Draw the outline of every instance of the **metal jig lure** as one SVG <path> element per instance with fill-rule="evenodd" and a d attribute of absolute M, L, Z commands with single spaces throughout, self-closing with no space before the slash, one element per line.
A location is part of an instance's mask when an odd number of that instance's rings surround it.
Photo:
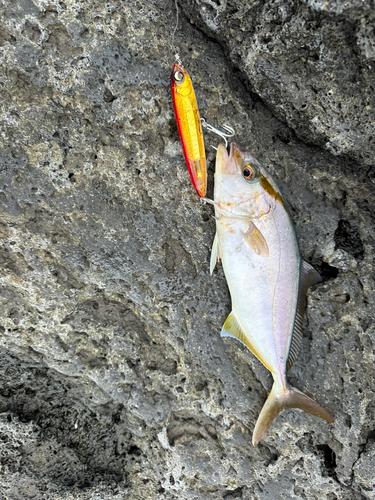
<path fill-rule="evenodd" d="M 199 197 L 205 197 L 207 186 L 207 176 L 206 161 L 203 137 L 200 116 L 192 83 L 189 75 L 182 65 L 178 55 L 176 55 L 176 62 L 172 69 L 171 81 L 172 99 L 178 130 L 181 141 L 185 159 L 193 185 Z"/>

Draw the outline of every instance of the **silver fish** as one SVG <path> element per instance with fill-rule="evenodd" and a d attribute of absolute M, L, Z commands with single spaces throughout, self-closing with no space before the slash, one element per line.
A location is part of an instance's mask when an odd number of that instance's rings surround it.
<path fill-rule="evenodd" d="M 280 191 L 271 177 L 260 163 L 248 152 L 232 142 L 229 155 L 225 146 L 221 143 L 217 150 L 214 193 L 216 224 L 216 234 L 212 249 L 210 270 L 211 274 L 217 262 L 221 258 L 232 301 L 232 311 L 225 322 L 220 336 L 235 337 L 247 346 L 253 353 L 272 373 L 274 381 L 272 389 L 257 420 L 253 434 L 253 446 L 257 445 L 280 412 L 288 408 L 297 408 L 333 423 L 333 417 L 316 402 L 288 383 L 286 373 L 297 358 L 302 336 L 301 332 L 307 288 L 322 279 L 313 267 L 301 258 L 292 221 L 284 204 Z"/>

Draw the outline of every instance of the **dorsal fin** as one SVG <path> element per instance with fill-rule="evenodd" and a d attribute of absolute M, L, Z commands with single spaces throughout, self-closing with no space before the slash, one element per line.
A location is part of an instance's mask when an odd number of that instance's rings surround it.
<path fill-rule="evenodd" d="M 306 295 L 309 287 L 321 281 L 322 279 L 318 272 L 308 263 L 301 259 L 300 270 L 299 285 L 297 305 L 294 326 L 287 363 L 287 371 L 292 367 L 298 356 L 302 339 L 302 329 L 303 319 L 306 301 Z"/>
<path fill-rule="evenodd" d="M 216 264 L 221 258 L 220 244 L 218 236 L 216 232 L 215 237 L 213 243 L 211 252 L 210 265 L 210 274 L 212 275 L 213 272 L 215 268 Z"/>

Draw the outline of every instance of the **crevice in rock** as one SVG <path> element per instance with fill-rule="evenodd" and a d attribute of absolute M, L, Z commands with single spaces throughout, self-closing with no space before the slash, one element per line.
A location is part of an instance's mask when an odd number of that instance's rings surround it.
<path fill-rule="evenodd" d="M 345 251 L 351 255 L 356 259 L 361 261 L 364 257 L 364 247 L 358 232 L 356 229 L 352 228 L 351 224 L 346 219 L 341 219 L 336 230 L 334 234 L 335 249 L 341 249 Z"/>
<path fill-rule="evenodd" d="M 337 481 L 339 482 L 336 474 L 335 470 L 337 466 L 336 459 L 336 455 L 334 451 L 332 450 L 328 444 L 322 444 L 316 446 L 317 450 L 323 455 L 324 462 L 324 466 L 326 471 L 326 475 L 333 478 Z"/>
<path fill-rule="evenodd" d="M 181 444 L 187 446 L 199 439 L 218 441 L 218 434 L 216 429 L 214 420 L 207 417 L 204 417 L 199 421 L 191 415 L 189 411 L 185 410 L 180 410 L 175 412 L 172 412 L 169 424 L 167 428 L 167 435 L 170 446 L 176 446 L 177 444 Z"/>
<path fill-rule="evenodd" d="M 320 264 L 315 266 L 323 280 L 324 281 L 328 281 L 328 280 L 336 278 L 338 274 L 339 270 L 336 268 L 323 261 Z"/>

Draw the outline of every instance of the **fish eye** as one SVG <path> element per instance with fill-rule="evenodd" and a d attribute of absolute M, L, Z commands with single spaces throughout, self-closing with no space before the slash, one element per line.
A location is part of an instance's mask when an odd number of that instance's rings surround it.
<path fill-rule="evenodd" d="M 180 70 L 176 70 L 173 75 L 174 80 L 178 83 L 182 83 L 183 82 L 185 77 L 184 73 Z"/>
<path fill-rule="evenodd" d="M 246 163 L 248 164 L 245 164 L 242 170 L 242 174 L 245 180 L 248 181 L 252 181 L 257 177 L 258 171 L 256 167 L 252 164 L 250 163 Z"/>

